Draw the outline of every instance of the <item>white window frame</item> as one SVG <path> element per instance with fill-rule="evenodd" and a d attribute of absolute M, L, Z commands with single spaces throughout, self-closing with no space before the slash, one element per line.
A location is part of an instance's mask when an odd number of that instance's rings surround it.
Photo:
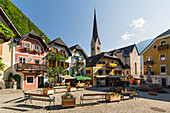
<path fill-rule="evenodd" d="M 19 56 L 18 57 L 18 63 L 20 63 L 20 58 L 25 58 L 25 63 L 27 63 L 27 57 Z"/>
<path fill-rule="evenodd" d="M 167 43 L 165 39 L 160 41 L 160 46 L 162 46 L 161 43 L 163 41 L 165 41 L 165 46 L 166 44 Z"/>
<path fill-rule="evenodd" d="M 26 47 L 25 44 L 29 44 L 30 46 L 29 48 L 31 48 L 31 44 L 30 42 L 24 42 L 23 45 L 23 47 Z"/>
<path fill-rule="evenodd" d="M 166 54 L 160 54 L 160 61 L 166 61 Z M 165 60 L 161 60 L 161 55 L 165 55 Z"/>
<path fill-rule="evenodd" d="M 153 46 L 153 50 L 155 50 L 158 48 L 157 43 L 156 45 L 155 43 Z M 155 49 L 154 48 L 155 45 L 157 46 Z"/>
<path fill-rule="evenodd" d="M 34 62 L 36 64 L 35 60 L 39 60 L 39 64 L 41 64 L 41 59 L 36 59 L 35 57 Z"/>
<path fill-rule="evenodd" d="M 150 58 L 150 62 L 152 60 L 151 56 L 149 56 Z M 146 61 L 148 61 L 148 57 L 146 57 Z"/>
<path fill-rule="evenodd" d="M 30 84 L 28 85 L 32 84 L 35 84 L 35 81 L 34 76 L 26 76 L 26 84 Z M 27 78 L 29 77 L 33 77 L 33 83 L 27 83 Z"/>
<path fill-rule="evenodd" d="M 166 64 L 162 64 L 161 66 L 160 64 L 160 75 L 166 75 L 167 74 L 167 68 Z M 166 72 L 161 72 L 161 68 L 162 66 L 166 66 L 166 71 L 165 69 Z"/>
<path fill-rule="evenodd" d="M 41 46 L 37 44 L 34 44 L 34 49 L 37 50 L 41 50 Z M 35 48 L 37 45 L 38 49 Z"/>

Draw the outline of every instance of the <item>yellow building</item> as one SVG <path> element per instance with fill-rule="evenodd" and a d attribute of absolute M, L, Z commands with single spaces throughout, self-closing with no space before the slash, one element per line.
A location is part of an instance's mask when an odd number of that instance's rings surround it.
<path fill-rule="evenodd" d="M 123 76 L 122 70 L 125 68 L 123 64 L 120 59 L 115 56 L 111 56 L 107 53 L 103 52 L 97 55 L 92 56 L 86 59 L 86 75 L 92 78 L 92 82 L 97 84 L 98 85 L 108 85 L 112 83 L 120 82 L 122 77 L 123 78 L 126 76 Z"/>
<path fill-rule="evenodd" d="M 152 80 L 153 84 L 159 84 L 163 86 L 170 86 L 170 51 L 169 47 L 170 43 L 170 29 L 155 38 L 142 52 L 141 54 L 142 56 L 142 71 L 144 76 L 145 74 L 145 78 L 148 73 L 147 68 L 147 66 L 150 66 L 151 70 Z"/>

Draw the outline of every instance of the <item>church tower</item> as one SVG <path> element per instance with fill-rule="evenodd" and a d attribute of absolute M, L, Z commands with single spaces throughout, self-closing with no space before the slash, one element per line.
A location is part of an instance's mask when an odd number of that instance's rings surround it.
<path fill-rule="evenodd" d="M 98 33 L 97 24 L 96 13 L 96 9 L 94 9 L 94 18 L 93 31 L 91 43 L 91 56 L 96 55 L 101 53 L 101 44 Z"/>

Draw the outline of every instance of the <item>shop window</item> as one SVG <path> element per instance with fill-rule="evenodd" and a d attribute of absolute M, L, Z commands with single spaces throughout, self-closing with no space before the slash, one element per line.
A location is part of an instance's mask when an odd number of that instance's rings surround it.
<path fill-rule="evenodd" d="M 26 83 L 29 84 L 34 84 L 34 77 L 32 76 L 27 76 L 26 79 Z"/>

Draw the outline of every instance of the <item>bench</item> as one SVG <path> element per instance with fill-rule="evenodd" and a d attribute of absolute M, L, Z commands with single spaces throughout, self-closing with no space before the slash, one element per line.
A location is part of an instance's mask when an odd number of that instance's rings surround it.
<path fill-rule="evenodd" d="M 51 99 L 50 95 L 34 94 L 32 93 L 27 93 L 24 91 L 23 90 L 25 103 L 26 105 L 27 100 L 30 100 L 32 104 L 32 100 L 45 101 L 49 102 L 49 107 L 52 102 L 53 102 L 55 106 L 55 99 L 54 95 Z"/>
<path fill-rule="evenodd" d="M 82 96 L 80 96 L 80 105 L 84 100 L 101 100 L 102 99 L 102 102 L 103 102 L 103 99 L 107 99 L 105 98 L 106 94 L 83 94 Z M 99 96 L 95 98 L 85 98 L 85 97 L 95 97 L 96 96 Z M 100 96 L 100 97 L 99 97 Z"/>

